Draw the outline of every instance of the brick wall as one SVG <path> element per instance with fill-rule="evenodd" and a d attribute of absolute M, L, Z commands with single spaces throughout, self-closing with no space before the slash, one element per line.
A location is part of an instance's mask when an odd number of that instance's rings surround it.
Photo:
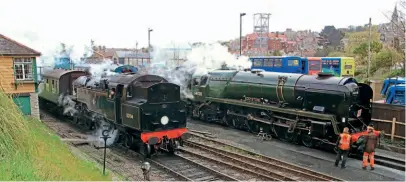
<path fill-rule="evenodd" d="M 33 118 L 40 119 L 40 113 L 39 109 L 38 94 L 36 93 L 30 93 L 30 97 L 31 109 L 31 115 Z"/>

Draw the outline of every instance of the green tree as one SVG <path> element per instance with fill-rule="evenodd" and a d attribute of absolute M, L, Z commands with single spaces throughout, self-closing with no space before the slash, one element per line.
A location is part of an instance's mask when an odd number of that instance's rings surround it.
<path fill-rule="evenodd" d="M 362 43 L 357 47 L 354 49 L 353 53 L 362 57 L 363 58 L 368 56 L 368 43 L 364 43 L 366 42 Z M 382 43 L 381 43 L 377 41 L 372 41 L 371 44 L 371 51 L 372 53 L 376 53 L 380 52 L 383 47 Z"/>
<path fill-rule="evenodd" d="M 275 50 L 272 54 L 272 56 L 282 56 L 282 55 L 279 50 Z"/>

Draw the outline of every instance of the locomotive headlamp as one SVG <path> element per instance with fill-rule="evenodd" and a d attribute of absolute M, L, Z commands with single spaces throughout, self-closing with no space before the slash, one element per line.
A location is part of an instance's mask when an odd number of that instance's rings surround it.
<path fill-rule="evenodd" d="M 163 116 L 161 119 L 161 124 L 165 125 L 168 124 L 169 120 L 170 119 L 166 116 Z"/>

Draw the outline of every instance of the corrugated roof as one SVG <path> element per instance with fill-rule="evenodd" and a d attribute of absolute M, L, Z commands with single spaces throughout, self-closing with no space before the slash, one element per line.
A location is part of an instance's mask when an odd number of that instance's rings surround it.
<path fill-rule="evenodd" d="M 3 55 L 19 55 L 36 56 L 40 56 L 41 54 L 41 53 L 30 48 L 16 41 L 1 34 L 0 35 L 0 56 Z"/>

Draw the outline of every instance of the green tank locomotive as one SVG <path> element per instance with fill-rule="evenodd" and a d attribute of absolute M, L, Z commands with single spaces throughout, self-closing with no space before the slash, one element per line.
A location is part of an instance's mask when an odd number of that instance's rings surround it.
<path fill-rule="evenodd" d="M 216 70 L 204 75 L 192 75 L 190 88 L 194 98 L 188 100 L 190 116 L 204 121 L 221 123 L 236 128 L 250 131 L 256 133 L 262 131 L 282 139 L 297 143 L 301 143 L 307 147 L 322 146 L 334 146 L 338 135 L 344 127 L 349 127 L 353 133 L 359 133 L 365 130 L 367 126 L 371 121 L 371 109 L 372 90 L 369 85 L 357 82 L 352 78 L 345 78 L 322 74 L 316 75 L 309 75 L 254 71 Z"/>
<path fill-rule="evenodd" d="M 53 70 L 42 75 L 44 79 L 43 89 L 39 95 L 41 103 L 39 104 L 44 108 L 56 108 L 52 111 L 65 115 L 68 114 L 73 117 L 73 122 L 91 130 L 97 130 L 103 127 L 112 131 L 119 131 L 118 142 L 123 143 L 126 147 L 133 148 L 137 148 L 148 157 L 159 149 L 163 149 L 168 152 L 174 152 L 178 145 L 182 145 L 183 138 L 188 137 L 186 125 L 186 107 L 184 102 L 180 98 L 180 88 L 177 84 L 170 83 L 164 78 L 156 75 L 128 73 L 118 75 L 108 76 L 97 82 L 93 82 L 85 71 L 59 70 Z M 68 113 L 66 109 L 70 109 Z"/>

